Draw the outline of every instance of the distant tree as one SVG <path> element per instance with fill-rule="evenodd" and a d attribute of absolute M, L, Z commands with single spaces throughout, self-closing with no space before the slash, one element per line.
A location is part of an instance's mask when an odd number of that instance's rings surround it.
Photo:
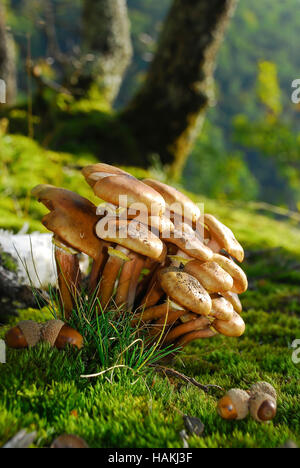
<path fill-rule="evenodd" d="M 159 157 L 162 164 L 169 167 L 171 175 L 176 176 L 180 174 L 204 119 L 205 112 L 213 95 L 213 78 L 216 62 L 216 55 L 224 36 L 225 29 L 234 12 L 238 0 L 173 0 L 169 13 L 163 25 L 152 63 L 140 89 L 124 109 L 109 117 L 101 115 L 101 106 L 96 104 L 97 94 L 111 104 L 116 97 L 132 53 L 127 5 L 126 0 L 81 0 L 81 28 L 77 28 L 80 38 L 74 47 L 67 48 L 61 27 L 58 38 L 56 23 L 59 5 L 53 0 L 44 0 L 44 26 L 47 42 L 47 57 L 54 58 L 54 68 L 59 73 L 52 78 L 42 76 L 42 68 L 32 63 L 32 72 L 39 85 L 40 104 L 33 107 L 44 112 L 38 131 L 43 142 L 52 143 L 56 149 L 72 150 L 83 145 L 106 162 L 150 167 L 154 157 Z M 93 113 L 84 112 L 82 105 L 80 115 L 77 106 L 75 125 L 71 124 L 73 115 L 59 115 L 60 109 L 71 109 L 72 98 L 89 100 L 94 104 Z M 43 85 L 59 93 L 69 94 L 68 105 L 59 107 L 58 113 L 54 112 L 55 99 L 49 98 L 49 93 L 43 94 Z M 67 2 L 63 7 L 68 11 Z M 69 140 L 70 147 L 65 146 Z M 48 101 L 43 101 L 44 95 Z"/>
<path fill-rule="evenodd" d="M 132 48 L 130 36 L 130 27 L 126 3 L 126 0 L 84 0 L 83 5 L 82 38 L 84 52 L 93 56 L 90 69 L 93 80 L 99 83 L 109 101 L 113 101 L 118 93 L 120 88 L 125 71 L 130 62 L 132 55 Z"/>
<path fill-rule="evenodd" d="M 11 105 L 15 102 L 17 85 L 16 84 L 16 77 L 15 54 L 15 48 L 13 40 L 6 27 L 5 14 L 5 9 L 3 4 L 1 0 L 0 1 L 0 79 L 4 80 L 6 84 L 6 104 Z"/>
<path fill-rule="evenodd" d="M 162 164 L 171 166 L 174 175 L 180 173 L 193 144 L 203 120 L 204 114 L 213 92 L 213 77 L 216 55 L 223 38 L 226 26 L 233 14 L 238 0 L 174 0 L 160 37 L 157 51 L 148 73 L 145 83 L 122 114 L 122 118 L 131 129 L 137 143 L 142 158 L 141 164 L 148 165 L 152 154 L 159 154 Z"/>

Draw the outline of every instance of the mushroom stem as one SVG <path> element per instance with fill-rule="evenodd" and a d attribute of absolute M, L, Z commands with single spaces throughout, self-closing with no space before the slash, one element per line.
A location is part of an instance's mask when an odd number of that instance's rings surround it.
<path fill-rule="evenodd" d="M 92 294 L 93 293 L 99 285 L 100 278 L 108 258 L 107 250 L 109 246 L 110 245 L 103 241 L 101 241 L 101 249 L 100 249 L 98 257 L 95 259 L 93 261 L 92 267 L 89 280 L 89 290 Z"/>
<path fill-rule="evenodd" d="M 149 333 L 153 336 L 154 335 L 160 334 L 163 330 L 165 326 L 172 326 L 176 321 L 179 318 L 187 312 L 184 310 L 172 310 L 170 309 L 168 313 L 166 311 L 166 314 L 158 319 L 155 323 L 156 324 L 152 325 Z"/>
<path fill-rule="evenodd" d="M 217 332 L 216 332 L 210 328 L 207 328 L 203 330 L 194 331 L 186 334 L 181 337 L 176 344 L 176 346 L 184 347 L 189 343 L 197 339 L 202 339 L 209 338 L 213 337 L 217 335 Z"/>
<path fill-rule="evenodd" d="M 191 332 L 205 329 L 210 325 L 210 321 L 206 318 L 204 317 L 200 317 L 200 318 L 193 320 L 178 326 L 172 329 L 167 335 L 164 341 L 167 344 L 171 342 L 173 342 L 180 336 L 188 334 Z"/>
<path fill-rule="evenodd" d="M 134 270 L 133 274 L 131 278 L 128 294 L 127 304 L 129 309 L 133 307 L 136 295 L 138 284 L 142 270 L 145 264 L 145 259 L 143 256 L 136 254 Z"/>
<path fill-rule="evenodd" d="M 140 321 L 144 322 L 148 322 L 153 320 L 158 319 L 166 314 L 168 309 L 168 305 L 169 304 L 165 303 L 154 307 L 151 307 L 147 309 L 142 313 L 134 316 L 132 323 L 134 325 L 138 323 Z"/>
<path fill-rule="evenodd" d="M 115 303 L 119 306 L 127 304 L 129 291 L 132 277 L 134 273 L 136 258 L 136 254 L 132 252 L 128 256 L 130 260 L 124 263 L 120 276 L 117 289 Z"/>
<path fill-rule="evenodd" d="M 120 252 L 120 257 L 116 251 L 115 253 L 109 252 L 109 258 L 104 268 L 99 290 L 98 295 L 101 305 L 105 310 L 113 294 L 116 280 L 117 280 L 119 272 L 126 260 L 125 257 L 129 252 L 128 250 L 121 247 L 117 246 L 115 250 Z"/>
<path fill-rule="evenodd" d="M 78 258 L 77 254 L 72 254 L 60 247 L 55 246 L 55 258 L 57 267 L 58 279 L 58 283 L 60 299 L 60 304 L 63 311 L 66 319 L 70 317 L 73 309 L 79 285 L 81 280 L 81 276 Z"/>

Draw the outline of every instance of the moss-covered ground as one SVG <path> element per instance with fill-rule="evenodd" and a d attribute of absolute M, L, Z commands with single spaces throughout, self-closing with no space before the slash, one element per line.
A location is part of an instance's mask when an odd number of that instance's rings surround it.
<path fill-rule="evenodd" d="M 93 379 L 84 379 L 79 376 L 85 372 L 85 362 L 81 353 L 71 351 L 60 352 L 41 345 L 29 351 L 7 351 L 7 364 L 0 364 L 0 446 L 22 428 L 38 431 L 37 447 L 49 446 L 54 437 L 66 431 L 80 435 L 93 447 L 183 447 L 179 434 L 184 427 L 182 414 L 199 417 L 205 425 L 204 436 L 189 438 L 189 447 L 279 447 L 290 438 L 300 445 L 300 365 L 293 362 L 292 342 L 300 337 L 300 229 L 288 219 L 275 219 L 270 215 L 259 213 L 251 206 L 216 202 L 195 195 L 195 199 L 205 203 L 206 211 L 214 213 L 232 228 L 247 250 L 245 268 L 249 278 L 249 291 L 243 295 L 244 317 L 247 327 L 245 335 L 238 340 L 221 337 L 191 344 L 173 364 L 176 369 L 206 384 L 215 384 L 227 389 L 234 387 L 247 389 L 257 380 L 266 380 L 275 386 L 279 396 L 277 417 L 270 424 L 260 424 L 249 418 L 240 422 L 225 422 L 216 413 L 216 403 L 222 392 L 213 389 L 207 394 L 197 388 L 176 380 L 163 377 L 150 370 L 134 376 L 129 370 L 116 370 L 112 381 L 106 375 Z M 39 221 L 44 209 L 30 199 L 29 193 L 33 185 L 47 182 L 73 189 L 92 199 L 90 190 L 77 171 L 78 166 L 93 159 L 87 155 L 75 159 L 70 156 L 45 151 L 26 138 L 5 136 L 1 140 L 0 205 L 0 227 L 17 230 L 27 221 L 31 230 L 42 228 Z M 43 321 L 50 318 L 48 312 L 31 309 L 20 312 L 20 317 Z M 0 328 L 0 339 L 5 335 L 6 329 L 17 321 L 14 317 L 8 326 Z"/>

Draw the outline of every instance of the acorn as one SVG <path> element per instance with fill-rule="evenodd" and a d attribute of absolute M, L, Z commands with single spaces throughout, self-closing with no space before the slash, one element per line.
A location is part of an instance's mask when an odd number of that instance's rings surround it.
<path fill-rule="evenodd" d="M 71 434 L 62 434 L 62 435 L 56 438 L 53 442 L 51 446 L 51 448 L 65 448 L 69 449 L 78 448 L 89 448 L 89 447 L 85 441 L 85 440 L 75 435 Z"/>
<path fill-rule="evenodd" d="M 245 391 L 238 389 L 230 389 L 226 394 L 218 403 L 218 412 L 220 416 L 224 419 L 229 420 L 241 420 L 246 418 L 249 413 L 249 402 L 250 398 L 249 394 Z"/>
<path fill-rule="evenodd" d="M 262 381 L 262 382 L 255 383 L 250 389 L 250 394 L 253 395 L 257 393 L 264 393 L 269 395 L 276 400 L 277 400 L 277 393 L 274 387 L 270 384 Z"/>
<path fill-rule="evenodd" d="M 47 342 L 53 347 L 55 347 L 60 350 L 65 348 L 68 345 L 76 347 L 80 350 L 83 346 L 83 337 L 74 329 L 60 320 L 52 320 L 45 323 L 43 327 L 41 332 L 42 336 L 42 341 Z"/>
<path fill-rule="evenodd" d="M 42 325 L 30 320 L 26 321 L 22 321 L 12 328 L 6 333 L 5 340 L 7 346 L 11 348 L 18 349 L 30 348 L 35 346 L 41 339 L 41 333 Z"/>
<path fill-rule="evenodd" d="M 250 401 L 250 414 L 256 421 L 261 422 L 266 422 L 271 420 L 275 418 L 277 411 L 277 405 L 276 401 L 273 397 L 266 393 L 260 393 L 256 393 L 251 396 Z"/>

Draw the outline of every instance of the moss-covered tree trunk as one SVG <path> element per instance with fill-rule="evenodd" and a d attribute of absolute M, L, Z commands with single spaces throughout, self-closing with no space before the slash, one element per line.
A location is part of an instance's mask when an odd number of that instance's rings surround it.
<path fill-rule="evenodd" d="M 2 1 L 0 0 L 0 79 L 4 80 L 6 84 L 6 104 L 10 105 L 14 103 L 16 96 L 16 77 L 15 54 L 15 49 L 13 40 L 10 34 L 6 31 L 5 10 Z"/>
<path fill-rule="evenodd" d="M 175 0 L 164 25 L 158 46 L 158 49 L 144 85 L 121 116 L 122 120 L 128 125 L 136 140 L 142 160 L 140 165 L 148 165 L 152 154 L 159 154 L 162 163 L 171 166 L 174 175 L 180 173 L 191 148 L 209 102 L 213 86 L 213 76 L 216 54 L 223 38 L 226 26 L 234 11 L 237 0 Z"/>
<path fill-rule="evenodd" d="M 117 94 L 121 85 L 123 76 L 132 56 L 132 48 L 130 36 L 130 28 L 126 0 L 83 0 L 83 7 L 82 33 L 83 45 L 83 50 L 91 56 L 90 67 L 86 68 L 90 75 L 101 87 L 109 101 L 113 101 Z"/>

